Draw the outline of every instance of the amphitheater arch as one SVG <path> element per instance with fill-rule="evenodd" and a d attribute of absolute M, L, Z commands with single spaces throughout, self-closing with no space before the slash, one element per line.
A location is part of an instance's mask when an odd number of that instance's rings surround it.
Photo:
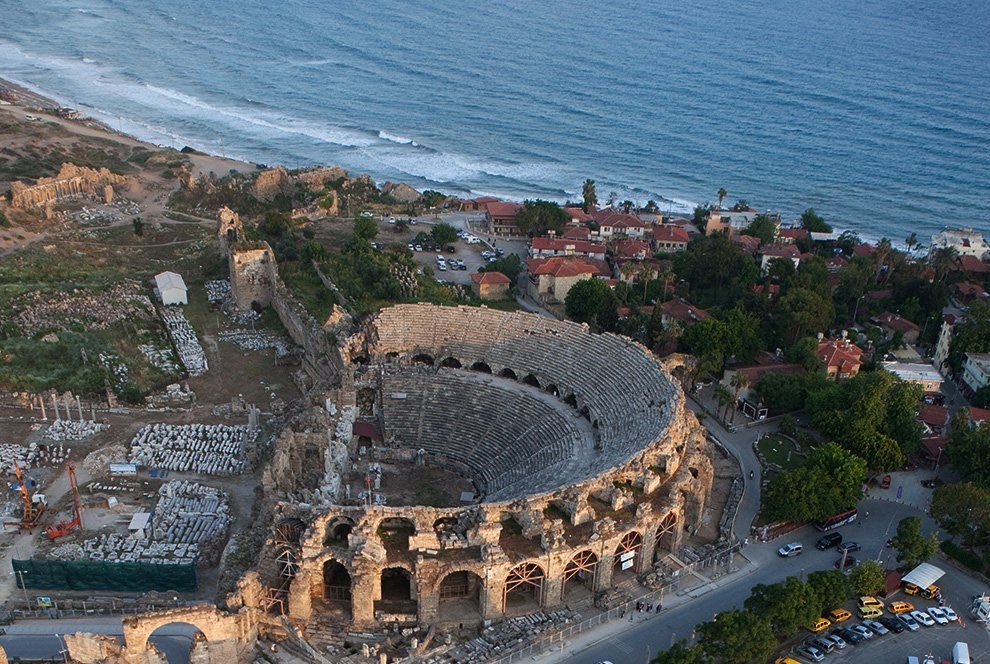
<path fill-rule="evenodd" d="M 371 387 L 364 387 L 357 390 L 355 398 L 358 408 L 360 416 L 374 416 L 374 407 L 376 399 L 376 390 Z"/>
<path fill-rule="evenodd" d="M 351 576 L 346 567 L 336 560 L 330 559 L 323 563 L 323 592 L 324 598 L 327 602 L 346 607 L 349 611 L 352 598 L 352 581 Z"/>
<path fill-rule="evenodd" d="M 531 373 L 525 376 L 522 380 L 523 383 L 537 388 L 539 389 L 541 386 L 539 380 Z"/>
<path fill-rule="evenodd" d="M 521 564 L 513 568 L 508 574 L 505 581 L 503 597 L 503 612 L 519 612 L 528 613 L 542 606 L 546 579 L 546 573 L 540 565 L 531 562 Z"/>
<path fill-rule="evenodd" d="M 576 410 L 578 409 L 577 399 L 575 394 L 571 393 L 566 396 L 563 400 L 566 404 L 570 406 Z"/>
<path fill-rule="evenodd" d="M 676 512 L 671 511 L 663 517 L 658 526 L 656 531 L 655 540 L 656 544 L 654 556 L 655 559 L 659 557 L 662 549 L 668 552 L 673 552 L 676 545 L 677 539 L 678 520 Z"/>
<path fill-rule="evenodd" d="M 398 361 L 400 356 L 398 352 L 390 351 L 385 354 L 385 358 L 387 362 L 394 362 Z"/>
<path fill-rule="evenodd" d="M 416 527 L 415 522 L 408 518 L 393 516 L 382 518 L 377 528 L 376 533 L 384 546 L 388 549 L 403 551 L 408 551 L 409 547 L 409 538 L 416 534 Z"/>
<path fill-rule="evenodd" d="M 273 539 L 276 546 L 283 545 L 298 545 L 306 528 L 305 522 L 298 518 L 287 518 L 280 521 L 273 526 Z"/>
<path fill-rule="evenodd" d="M 450 368 L 455 368 L 457 369 L 462 368 L 462 363 L 456 358 L 451 356 L 443 359 L 440 364 L 441 367 Z"/>
<path fill-rule="evenodd" d="M 615 550 L 613 565 L 613 577 L 624 572 L 630 572 L 635 574 L 637 559 L 640 555 L 643 544 L 642 534 L 637 531 L 630 531 L 623 536 Z"/>
<path fill-rule="evenodd" d="M 564 568 L 561 595 L 561 600 L 565 599 L 572 590 L 575 594 L 582 588 L 589 592 L 593 592 L 598 572 L 599 557 L 592 550 L 583 550 L 575 554 Z"/>
<path fill-rule="evenodd" d="M 421 353 L 413 356 L 411 360 L 413 364 L 425 364 L 431 366 L 435 365 L 435 359 L 430 355 L 425 353 Z"/>
<path fill-rule="evenodd" d="M 501 377 L 513 380 L 518 380 L 517 374 L 512 369 L 507 367 L 499 371 L 498 375 Z"/>
<path fill-rule="evenodd" d="M 323 546 L 339 546 L 348 547 L 349 537 L 356 525 L 352 518 L 344 516 L 337 516 L 330 520 L 326 525 Z"/>
<path fill-rule="evenodd" d="M 556 397 L 560 397 L 560 392 L 556 384 L 550 383 L 543 389 L 548 393 Z"/>
<path fill-rule="evenodd" d="M 471 366 L 471 370 L 483 373 L 489 374 L 493 373 L 491 368 L 486 362 L 482 361 L 475 361 Z"/>
<path fill-rule="evenodd" d="M 358 355 L 351 358 L 351 364 L 366 365 L 370 363 L 370 359 L 367 355 Z"/>
<path fill-rule="evenodd" d="M 380 576 L 380 585 L 379 600 L 375 604 L 375 612 L 414 614 L 418 612 L 418 595 L 413 574 L 407 568 L 394 566 L 382 569 Z"/>
<path fill-rule="evenodd" d="M 440 618 L 444 621 L 464 621 L 482 618 L 482 591 L 484 587 L 483 579 L 475 572 L 468 570 L 458 570 L 450 572 L 443 577 L 437 587 L 437 595 L 439 604 Z"/>

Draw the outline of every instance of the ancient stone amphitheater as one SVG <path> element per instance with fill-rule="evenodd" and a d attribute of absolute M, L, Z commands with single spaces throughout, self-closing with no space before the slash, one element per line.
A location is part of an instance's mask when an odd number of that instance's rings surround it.
<path fill-rule="evenodd" d="M 260 572 L 269 611 L 277 607 L 298 624 L 311 624 L 327 615 L 352 628 L 367 629 L 396 624 L 464 624 L 569 605 L 588 605 L 597 593 L 634 580 L 661 557 L 679 547 L 683 532 L 697 529 L 713 480 L 704 431 L 685 406 L 683 393 L 667 369 L 643 347 L 621 336 L 591 333 L 583 326 L 526 313 L 418 304 L 396 306 L 383 310 L 338 347 L 342 386 L 326 408 L 338 418 L 347 410 L 377 436 L 360 437 L 357 423 L 339 448 L 319 449 L 332 434 L 299 433 L 292 439 L 318 451 L 277 457 L 284 474 L 304 474 L 309 466 L 340 465 L 332 488 L 318 495 L 333 500 L 298 500 L 281 513 Z M 447 474 L 442 488 L 460 483 L 473 495 L 442 507 L 388 500 L 390 476 L 414 478 L 431 469 Z M 371 485 L 377 467 L 391 471 L 379 491 Z M 350 483 L 367 493 L 350 492 Z"/>

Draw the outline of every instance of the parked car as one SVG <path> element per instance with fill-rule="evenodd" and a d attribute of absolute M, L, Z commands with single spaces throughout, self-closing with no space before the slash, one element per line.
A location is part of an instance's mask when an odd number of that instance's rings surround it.
<path fill-rule="evenodd" d="M 916 611 L 911 611 L 909 615 L 913 617 L 916 621 L 925 626 L 934 626 L 936 622 L 929 614 L 924 611 L 918 610 L 914 610 Z"/>
<path fill-rule="evenodd" d="M 905 630 L 905 626 L 896 617 L 884 616 L 879 619 L 880 623 L 894 633 L 899 634 Z"/>
<path fill-rule="evenodd" d="M 835 650 L 835 644 L 830 640 L 824 637 L 819 637 L 809 641 L 808 644 L 817 648 L 824 652 L 825 654 L 829 654 Z"/>
<path fill-rule="evenodd" d="M 898 617 L 909 631 L 917 631 L 919 627 L 918 621 L 914 619 L 910 613 L 901 613 Z"/>
<path fill-rule="evenodd" d="M 945 606 L 946 607 L 941 607 L 941 611 L 944 613 L 946 618 L 951 622 L 957 621 L 958 617 L 955 611 L 949 607 Z"/>
<path fill-rule="evenodd" d="M 809 631 L 816 633 L 821 632 L 828 628 L 832 622 L 825 618 L 818 618 L 809 628 L 808 626 Z"/>
<path fill-rule="evenodd" d="M 840 544 L 837 548 L 837 553 L 851 553 L 860 550 L 861 546 L 856 542 L 852 541 L 848 541 Z"/>
<path fill-rule="evenodd" d="M 847 569 L 855 565 L 857 561 L 855 557 L 846 555 L 842 558 L 837 559 L 833 565 L 834 569 Z"/>
<path fill-rule="evenodd" d="M 871 619 L 869 620 L 880 618 L 883 614 L 880 608 L 872 607 L 867 607 L 861 606 L 857 608 L 857 613 L 861 619 Z"/>
<path fill-rule="evenodd" d="M 807 645 L 797 649 L 799 653 L 814 662 L 820 662 L 824 660 L 825 654 L 819 649 L 811 645 Z"/>
<path fill-rule="evenodd" d="M 878 608 L 882 610 L 885 606 L 884 602 L 872 596 L 861 596 L 858 601 L 858 605 L 861 607 L 867 607 Z"/>
<path fill-rule="evenodd" d="M 928 615 L 938 624 L 948 624 L 949 620 L 946 615 L 944 610 L 938 607 L 934 607 L 927 610 Z"/>
<path fill-rule="evenodd" d="M 878 635 L 885 635 L 889 633 L 889 629 L 880 622 L 876 620 L 864 620 L 863 623 L 865 625 L 874 632 Z"/>
<path fill-rule="evenodd" d="M 836 648 L 841 650 L 847 647 L 846 643 L 840 636 L 833 634 L 825 635 L 822 638 L 826 638 L 832 641 Z"/>
<path fill-rule="evenodd" d="M 873 638 L 874 634 L 869 628 L 861 624 L 851 626 L 850 629 L 861 635 L 864 639 L 868 640 Z"/>
<path fill-rule="evenodd" d="M 852 616 L 851 612 L 846 609 L 842 608 L 838 608 L 831 611 L 828 615 L 829 619 L 834 623 L 838 623 L 844 621 L 848 619 Z"/>
<path fill-rule="evenodd" d="M 848 628 L 840 628 L 832 631 L 832 633 L 837 634 L 847 642 L 855 646 L 862 642 L 865 638 L 858 633 Z"/>
<path fill-rule="evenodd" d="M 897 602 L 892 602 L 888 608 L 889 611 L 894 614 L 900 614 L 909 612 L 915 609 L 912 603 L 901 601 L 895 601 Z"/>
<path fill-rule="evenodd" d="M 778 549 L 778 555 L 782 557 L 791 557 L 799 555 L 803 552 L 803 545 L 798 542 L 793 542 L 786 544 Z"/>
<path fill-rule="evenodd" d="M 826 550 L 834 547 L 840 544 L 843 540 L 841 533 L 835 532 L 824 534 L 816 543 L 816 548 L 822 550 Z"/>

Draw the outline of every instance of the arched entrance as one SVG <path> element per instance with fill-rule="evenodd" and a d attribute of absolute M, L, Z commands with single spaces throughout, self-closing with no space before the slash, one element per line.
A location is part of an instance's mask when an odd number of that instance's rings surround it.
<path fill-rule="evenodd" d="M 425 353 L 421 353 L 416 355 L 412 357 L 412 363 L 417 364 L 423 364 L 431 366 L 435 365 L 435 361 L 433 357 Z"/>
<path fill-rule="evenodd" d="M 614 557 L 613 568 L 613 579 L 620 575 L 635 575 L 636 564 L 636 560 L 640 553 L 643 542 L 641 534 L 635 530 L 625 534 L 616 548 Z"/>
<path fill-rule="evenodd" d="M 500 371 L 498 375 L 501 377 L 513 380 L 518 380 L 516 373 L 510 368 L 505 368 Z"/>
<path fill-rule="evenodd" d="M 336 517 L 327 523 L 323 545 L 325 546 L 340 546 L 346 548 L 348 544 L 349 537 L 355 525 L 352 519 L 348 517 Z"/>
<path fill-rule="evenodd" d="M 365 387 L 358 390 L 356 394 L 356 404 L 358 407 L 360 416 L 369 417 L 374 415 L 374 409 L 376 397 L 375 389 L 369 387 Z"/>
<path fill-rule="evenodd" d="M 588 549 L 577 553 L 567 564 L 563 574 L 562 595 L 561 599 L 566 600 L 569 596 L 576 597 L 593 593 L 599 560 L 598 556 Z"/>
<path fill-rule="evenodd" d="M 540 384 L 538 379 L 532 374 L 528 374 L 523 378 L 522 382 L 533 387 L 540 388 Z"/>
<path fill-rule="evenodd" d="M 512 569 L 506 578 L 503 605 L 503 611 L 507 613 L 530 613 L 542 607 L 544 587 L 546 577 L 544 569 L 535 563 L 523 563 Z"/>
<path fill-rule="evenodd" d="M 412 577 L 408 570 L 398 567 L 390 567 L 382 570 L 380 581 L 380 600 L 375 603 L 375 611 L 393 614 L 416 614 L 418 609 L 417 595 Z"/>
<path fill-rule="evenodd" d="M 477 361 L 471 365 L 471 370 L 488 374 L 492 374 L 492 370 L 490 366 L 486 363 L 482 361 Z"/>
<path fill-rule="evenodd" d="M 656 545 L 654 553 L 654 560 L 659 559 L 663 554 L 663 552 L 673 552 L 677 539 L 677 516 L 675 512 L 669 512 L 661 521 L 657 528 L 655 539 Z"/>
<path fill-rule="evenodd" d="M 407 552 L 409 549 L 409 538 L 415 534 L 416 530 L 415 523 L 411 520 L 399 517 L 392 517 L 381 520 L 377 530 L 377 534 L 380 539 L 382 544 L 388 551 L 399 552 Z"/>
<path fill-rule="evenodd" d="M 207 638 L 201 630 L 190 623 L 174 622 L 157 627 L 149 636 L 147 642 L 163 653 L 170 664 L 182 664 L 192 661 L 193 654 L 201 652 L 205 653 L 208 646 Z"/>
<path fill-rule="evenodd" d="M 452 368 L 461 368 L 462 366 L 461 362 L 457 359 L 453 357 L 446 357 L 441 363 L 441 367 Z"/>
<path fill-rule="evenodd" d="M 546 392 L 554 396 L 559 398 L 560 393 L 558 388 L 556 384 L 550 383 L 545 389 Z"/>
<path fill-rule="evenodd" d="M 330 604 L 350 614 L 352 594 L 352 583 L 350 574 L 342 564 L 334 560 L 329 560 L 324 563 L 323 572 L 324 599 Z"/>
<path fill-rule="evenodd" d="M 441 581 L 438 590 L 440 621 L 451 622 L 461 622 L 481 619 L 481 591 L 483 584 L 481 577 L 469 571 L 456 571 L 448 574 Z"/>

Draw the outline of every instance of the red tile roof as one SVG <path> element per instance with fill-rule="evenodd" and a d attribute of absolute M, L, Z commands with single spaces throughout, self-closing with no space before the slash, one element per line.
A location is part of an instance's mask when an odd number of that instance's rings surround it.
<path fill-rule="evenodd" d="M 978 424 L 982 422 L 990 420 L 990 409 L 986 409 L 974 407 L 968 407 L 969 413 L 969 419 L 972 424 Z"/>
<path fill-rule="evenodd" d="M 979 258 L 971 255 L 962 255 L 957 258 L 957 264 L 960 270 L 967 272 L 978 274 L 990 274 L 990 265 Z"/>
<path fill-rule="evenodd" d="M 648 225 L 636 217 L 630 214 L 621 213 L 610 209 L 598 210 L 591 213 L 594 220 L 602 226 L 607 225 L 617 228 L 631 228 L 635 227 L 644 228 Z"/>
<path fill-rule="evenodd" d="M 640 255 L 648 255 L 651 253 L 648 243 L 635 239 L 625 239 L 614 242 L 613 247 L 615 254 L 619 256 L 632 257 Z"/>
<path fill-rule="evenodd" d="M 683 227 L 668 225 L 662 225 L 653 227 L 653 235 L 656 242 L 665 242 L 663 243 L 680 242 L 687 243 L 690 239 L 688 232 Z"/>
<path fill-rule="evenodd" d="M 692 324 L 712 317 L 707 311 L 696 307 L 679 298 L 676 298 L 660 304 L 664 315 L 686 324 Z"/>
<path fill-rule="evenodd" d="M 571 218 L 583 223 L 590 221 L 594 218 L 579 207 L 565 207 L 564 210 Z"/>
<path fill-rule="evenodd" d="M 546 251 L 565 252 L 569 251 L 579 254 L 585 254 L 604 253 L 603 246 L 589 241 L 575 240 L 560 238 L 538 237 L 533 237 L 531 244 L 531 249 L 538 251 Z"/>
<path fill-rule="evenodd" d="M 557 277 L 566 277 L 586 275 L 611 278 L 611 271 L 605 261 L 579 256 L 557 256 L 539 259 L 530 259 L 526 261 L 529 272 L 536 275 L 551 275 Z"/>
<path fill-rule="evenodd" d="M 760 243 L 759 237 L 738 234 L 730 236 L 730 241 L 737 246 L 744 252 L 752 256 L 756 254 L 759 249 Z"/>
<path fill-rule="evenodd" d="M 749 387 L 754 387 L 764 375 L 771 374 L 802 374 L 806 373 L 804 367 L 798 364 L 780 363 L 774 364 L 755 365 L 736 369 L 737 373 L 741 374 L 746 377 Z"/>
<path fill-rule="evenodd" d="M 591 235 L 591 230 L 584 226 L 573 226 L 568 228 L 562 233 L 561 237 L 565 239 L 590 241 Z"/>
<path fill-rule="evenodd" d="M 489 202 L 486 206 L 488 213 L 494 218 L 509 218 L 513 217 L 522 209 L 523 205 L 519 203 L 495 201 Z"/>
<path fill-rule="evenodd" d="M 801 228 L 781 228 L 778 232 L 778 236 L 785 239 L 794 240 L 810 237 L 807 229 Z"/>
<path fill-rule="evenodd" d="M 819 343 L 818 352 L 818 357 L 827 368 L 836 368 L 841 374 L 849 373 L 855 368 L 858 372 L 858 367 L 862 364 L 863 350 L 846 339 L 826 339 Z"/>
<path fill-rule="evenodd" d="M 980 295 L 984 292 L 984 288 L 979 284 L 972 282 L 961 282 L 954 285 L 954 289 L 961 295 L 968 297 L 975 297 Z"/>
<path fill-rule="evenodd" d="M 919 414 L 919 419 L 926 424 L 934 428 L 940 428 L 945 427 L 948 421 L 949 413 L 948 407 L 931 404 L 923 404 L 920 409 Z"/>
<path fill-rule="evenodd" d="M 935 461 L 940 460 L 944 462 L 947 460 L 944 455 L 940 455 L 948 443 L 948 438 L 944 436 L 930 436 L 922 438 L 920 442 L 925 458 L 930 461 Z"/>
<path fill-rule="evenodd" d="M 904 333 L 920 331 L 920 327 L 911 321 L 897 314 L 887 311 L 876 316 L 875 319 L 879 325 L 894 331 L 899 331 Z"/>
<path fill-rule="evenodd" d="M 799 258 L 801 254 L 800 250 L 795 246 L 787 244 L 773 244 L 763 246 L 759 251 L 763 256 L 787 258 Z"/>
<path fill-rule="evenodd" d="M 471 280 L 478 285 L 496 285 L 503 284 L 507 285 L 511 283 L 511 280 L 504 274 L 500 272 L 494 271 L 492 272 L 487 272 L 475 273 L 471 275 Z"/>
<path fill-rule="evenodd" d="M 852 252 L 855 256 L 866 257 L 872 256 L 875 251 L 875 247 L 867 243 L 861 243 L 854 246 Z"/>

